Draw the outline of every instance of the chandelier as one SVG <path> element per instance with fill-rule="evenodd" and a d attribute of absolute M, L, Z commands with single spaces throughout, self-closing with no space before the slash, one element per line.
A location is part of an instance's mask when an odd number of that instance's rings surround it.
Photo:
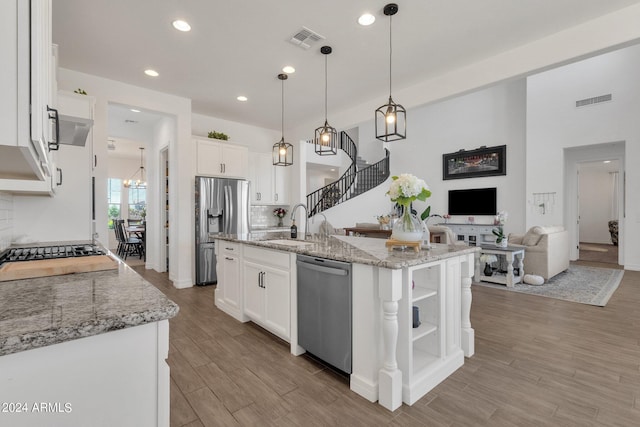
<path fill-rule="evenodd" d="M 143 165 L 143 154 L 144 148 L 139 146 L 140 152 L 140 166 L 138 170 L 128 179 L 124 181 L 123 185 L 127 188 L 147 188 L 147 183 L 144 176 L 145 169 Z M 134 180 L 134 177 L 139 174 L 140 176 L 138 179 Z"/>

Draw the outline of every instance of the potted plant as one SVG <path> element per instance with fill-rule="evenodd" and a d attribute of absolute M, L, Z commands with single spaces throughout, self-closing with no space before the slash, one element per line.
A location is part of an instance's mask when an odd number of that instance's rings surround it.
<path fill-rule="evenodd" d="M 508 243 L 507 237 L 505 236 L 503 227 L 501 226 L 500 226 L 492 230 L 492 232 L 496 237 L 496 241 L 495 239 L 496 246 L 502 247 L 506 247 Z"/>
<path fill-rule="evenodd" d="M 225 141 L 229 139 L 228 135 L 225 134 L 221 132 L 214 131 L 210 131 L 208 134 L 208 138 L 216 139 L 225 140 Z"/>

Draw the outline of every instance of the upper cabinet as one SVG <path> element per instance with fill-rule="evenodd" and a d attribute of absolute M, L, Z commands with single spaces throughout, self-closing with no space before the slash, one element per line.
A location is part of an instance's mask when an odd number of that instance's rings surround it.
<path fill-rule="evenodd" d="M 253 204 L 261 205 L 267 205 L 271 204 L 280 205 L 285 205 L 289 204 L 289 199 L 290 167 L 273 166 L 272 161 L 271 153 L 250 153 L 250 159 L 251 169 L 249 174 L 249 178 L 251 182 L 251 200 Z"/>
<path fill-rule="evenodd" d="M 218 176 L 234 178 L 246 178 L 248 170 L 248 151 L 247 147 L 235 145 L 227 142 L 217 142 L 207 139 L 194 138 L 196 145 L 197 174 L 204 176 Z"/>
<path fill-rule="evenodd" d="M 0 39 L 0 48 L 3 53 L 3 65 L 0 69 L 0 125 L 2 132 L 0 136 L 0 179 L 45 180 L 55 174 L 49 150 L 49 143 L 56 140 L 53 134 L 55 111 L 55 71 L 51 40 L 51 0 L 5 0 L 0 3 L 0 24 L 3 29 L 3 35 Z"/>

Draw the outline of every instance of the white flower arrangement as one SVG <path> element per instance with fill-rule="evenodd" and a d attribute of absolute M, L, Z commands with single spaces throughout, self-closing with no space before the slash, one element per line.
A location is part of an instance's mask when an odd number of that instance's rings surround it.
<path fill-rule="evenodd" d="M 407 208 L 413 201 L 418 200 L 425 201 L 431 194 L 430 190 L 425 181 L 410 174 L 402 174 L 399 176 L 392 176 L 393 181 L 387 193 L 392 201 Z"/>
<path fill-rule="evenodd" d="M 494 218 L 494 225 L 503 225 L 505 224 L 508 217 L 508 212 L 504 211 L 499 211 L 497 215 Z"/>

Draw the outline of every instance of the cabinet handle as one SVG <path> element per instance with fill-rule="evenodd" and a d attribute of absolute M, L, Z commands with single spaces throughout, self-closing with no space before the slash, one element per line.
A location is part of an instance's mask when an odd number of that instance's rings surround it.
<path fill-rule="evenodd" d="M 267 272 L 261 272 L 262 274 L 262 284 L 261 286 L 263 289 L 266 288 L 264 281 L 264 280 L 266 273 Z"/>
<path fill-rule="evenodd" d="M 275 193 L 275 201 L 278 201 L 278 193 Z"/>
<path fill-rule="evenodd" d="M 258 286 L 261 287 L 262 287 L 262 272 L 259 272 L 258 275 Z"/>
<path fill-rule="evenodd" d="M 56 182 L 56 186 L 62 186 L 63 178 L 63 173 L 61 168 L 56 168 L 58 172 L 59 179 L 57 183 Z"/>
<path fill-rule="evenodd" d="M 47 106 L 48 116 L 50 120 L 54 120 L 55 124 L 55 141 L 48 141 L 48 147 L 49 151 L 55 151 L 59 150 L 59 134 L 60 136 L 59 119 L 58 110 Z"/>
<path fill-rule="evenodd" d="M 94 155 L 94 168 L 97 167 L 97 163 L 98 163 L 97 159 L 97 155 Z"/>
<path fill-rule="evenodd" d="M 225 247 L 225 250 L 233 251 L 235 249 L 230 247 Z"/>
<path fill-rule="evenodd" d="M 229 257 L 225 257 L 225 259 L 231 261 L 235 259 Z"/>
<path fill-rule="evenodd" d="M 226 173 L 226 164 L 223 163 L 223 172 Z"/>

